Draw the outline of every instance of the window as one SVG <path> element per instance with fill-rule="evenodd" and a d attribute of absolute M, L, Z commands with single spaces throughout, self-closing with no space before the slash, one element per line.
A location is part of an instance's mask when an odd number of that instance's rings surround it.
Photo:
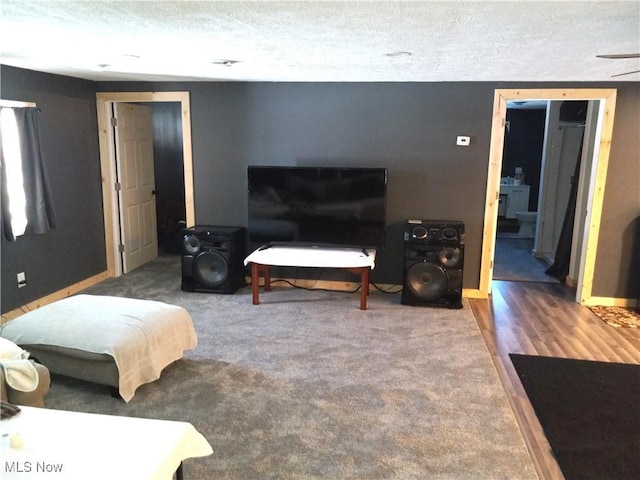
<path fill-rule="evenodd" d="M 7 208 L 10 218 L 4 220 L 10 222 L 11 227 L 14 237 L 16 237 L 24 234 L 27 226 L 26 207 L 26 202 L 22 169 L 22 159 L 20 151 L 20 143 L 17 124 L 13 108 L 0 108 L 0 126 L 1 138 L 3 178 L 3 191 L 6 185 L 6 196 L 2 201 L 8 203 Z"/>
<path fill-rule="evenodd" d="M 7 101 L 0 101 L 0 141 L 2 208 L 3 232 L 6 239 L 14 242 L 19 235 L 44 233 L 56 227 L 50 191 L 45 173 L 40 140 L 39 110 L 34 106 L 7 106 Z"/>

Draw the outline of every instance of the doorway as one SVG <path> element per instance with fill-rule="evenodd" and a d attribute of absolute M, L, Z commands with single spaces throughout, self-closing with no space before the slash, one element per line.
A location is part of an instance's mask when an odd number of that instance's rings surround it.
<path fill-rule="evenodd" d="M 120 229 L 119 241 L 120 261 L 124 274 L 156 258 L 158 254 L 158 245 L 156 229 L 156 193 L 154 169 L 152 118 L 150 107 L 137 104 L 119 103 L 112 103 L 114 146 L 117 177 L 116 192 L 117 192 Z"/>
<path fill-rule="evenodd" d="M 546 132 L 547 128 L 547 113 L 550 101 L 512 101 L 507 103 L 507 108 L 501 176 L 496 243 L 493 278 L 497 280 L 541 282 L 558 282 L 544 273 L 548 266 L 544 260 L 534 255 L 535 248 L 536 223 L 520 227 L 519 212 L 537 212 Z M 533 214 L 530 221 L 535 222 L 537 215 Z"/>
<path fill-rule="evenodd" d="M 158 249 L 161 254 L 172 254 L 179 253 L 181 246 L 180 238 L 182 230 L 186 227 L 183 156 L 181 110 L 179 102 L 156 102 L 152 103 L 135 104 L 147 106 L 151 109 L 153 140 L 153 151 L 155 171 L 155 192 L 157 219 L 157 237 Z"/>
<path fill-rule="evenodd" d="M 584 234 L 575 242 L 581 257 L 577 260 L 578 268 L 576 283 L 576 302 L 588 305 L 592 295 L 591 289 L 593 278 L 602 206 L 613 126 L 616 98 L 616 89 L 523 89 L 521 90 L 496 90 L 494 97 L 494 110 L 488 170 L 482 252 L 479 288 L 479 296 L 486 298 L 491 292 L 495 250 L 504 139 L 504 131 L 506 120 L 507 102 L 511 100 L 521 101 L 534 100 L 590 100 L 599 102 L 593 155 L 589 157 L 589 166 L 590 175 L 586 175 L 580 188 L 584 195 L 586 208 L 580 215 L 580 228 L 575 229 Z"/>
<path fill-rule="evenodd" d="M 119 234 L 120 224 L 119 219 L 120 213 L 117 200 L 116 189 L 116 168 L 113 133 L 110 127 L 111 121 L 111 105 L 119 102 L 132 103 L 174 102 L 180 103 L 182 126 L 182 143 L 185 205 L 187 225 L 195 225 L 195 217 L 192 156 L 190 100 L 188 92 L 101 92 L 96 95 L 101 166 L 106 255 L 108 276 L 119 276 L 123 273 L 122 264 L 119 260 Z"/>
<path fill-rule="evenodd" d="M 597 102 L 577 101 L 545 101 L 508 102 L 502 165 L 496 247 L 494 259 L 494 279 L 498 280 L 552 283 L 565 282 L 575 288 L 574 271 L 570 275 L 565 271 L 570 262 L 564 253 L 573 245 L 565 238 L 560 242 L 573 184 L 577 166 L 582 166 L 582 158 L 587 158 L 593 150 L 594 137 L 585 133 L 595 130 L 593 113 L 587 125 L 587 113 L 589 109 L 597 111 Z M 520 225 L 522 216 L 518 211 L 535 212 L 527 215 L 531 224 Z M 580 174 L 584 179 L 585 171 Z"/>

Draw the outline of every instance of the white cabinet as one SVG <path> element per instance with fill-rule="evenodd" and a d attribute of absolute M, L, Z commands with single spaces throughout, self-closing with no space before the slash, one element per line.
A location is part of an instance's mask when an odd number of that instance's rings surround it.
<path fill-rule="evenodd" d="M 500 192 L 499 215 L 511 219 L 516 219 L 516 212 L 523 211 L 528 211 L 530 189 L 530 185 L 500 185 Z"/>

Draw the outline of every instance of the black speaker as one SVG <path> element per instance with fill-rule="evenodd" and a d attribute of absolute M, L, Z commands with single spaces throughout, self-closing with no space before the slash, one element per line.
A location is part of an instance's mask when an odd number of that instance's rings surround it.
<path fill-rule="evenodd" d="M 462 308 L 462 292 L 464 249 L 464 223 L 457 221 L 449 221 L 409 220 L 405 228 L 404 237 L 404 276 L 401 303 L 414 306 L 427 306 L 453 308 Z"/>
<path fill-rule="evenodd" d="M 233 293 L 245 285 L 244 256 L 245 258 L 246 232 L 245 227 L 231 227 L 199 225 L 184 230 L 182 244 L 182 290 L 193 292 L 222 293 L 229 294 Z"/>

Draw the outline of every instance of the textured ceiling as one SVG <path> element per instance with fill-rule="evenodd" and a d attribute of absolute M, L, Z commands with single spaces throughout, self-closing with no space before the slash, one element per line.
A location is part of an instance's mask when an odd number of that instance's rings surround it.
<path fill-rule="evenodd" d="M 95 80 L 201 80 L 246 81 L 640 81 L 640 74 L 611 77 L 617 74 L 640 69 L 640 59 L 599 59 L 596 54 L 640 53 L 640 1 L 498 1 L 418 1 L 350 2 L 214 1 L 26 1 L 0 0 L 0 60 L 3 64 Z M 225 66 L 224 60 L 239 62 Z"/>

